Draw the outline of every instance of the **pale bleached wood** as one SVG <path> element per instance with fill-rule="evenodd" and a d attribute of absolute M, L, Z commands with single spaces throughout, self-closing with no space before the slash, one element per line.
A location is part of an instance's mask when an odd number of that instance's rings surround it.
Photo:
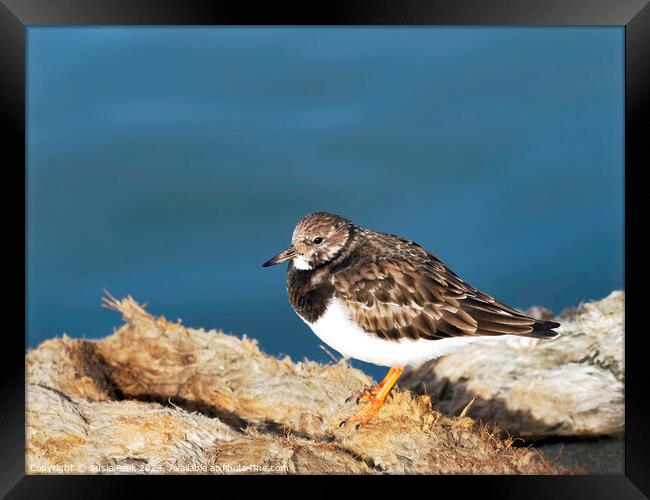
<path fill-rule="evenodd" d="M 478 343 L 413 370 L 406 371 L 400 381 L 403 387 L 408 387 L 415 392 L 431 395 L 433 406 L 446 414 L 457 414 L 472 398 L 476 398 L 468 415 L 490 422 L 496 422 L 513 435 L 529 437 L 621 435 L 624 429 L 624 292 L 617 290 L 601 300 L 585 302 L 575 309 L 569 310 L 556 319 L 562 324 L 557 330 L 560 334 L 559 339 L 545 340 L 512 338 L 503 342 Z M 541 308 L 532 308 L 529 313 L 551 319 Z"/>
<path fill-rule="evenodd" d="M 288 358 L 278 359 L 263 353 L 254 340 L 228 335 L 220 331 L 196 329 L 152 315 L 129 296 L 123 300 L 109 299 L 107 304 L 121 313 L 126 323 L 113 334 L 99 340 L 72 339 L 66 336 L 49 340 L 27 353 L 27 473 L 280 473 L 455 473 L 552 474 L 565 472 L 532 449 L 512 447 L 512 440 L 498 438 L 499 431 L 463 416 L 448 418 L 431 409 L 429 397 L 413 396 L 409 391 L 396 391 L 369 426 L 357 430 L 337 425 L 356 410 L 354 403 L 344 403 L 346 397 L 372 383 L 368 376 L 344 362 L 324 365 L 308 361 L 294 362 Z"/>

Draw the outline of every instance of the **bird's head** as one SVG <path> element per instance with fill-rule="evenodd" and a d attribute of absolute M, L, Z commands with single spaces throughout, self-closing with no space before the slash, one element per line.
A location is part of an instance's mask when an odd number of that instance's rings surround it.
<path fill-rule="evenodd" d="M 290 260 L 297 269 L 304 270 L 310 270 L 320 267 L 341 257 L 349 250 L 349 245 L 356 229 L 356 225 L 345 218 L 326 212 L 317 212 L 305 216 L 297 224 L 292 235 L 291 246 L 263 264 L 266 267 Z"/>

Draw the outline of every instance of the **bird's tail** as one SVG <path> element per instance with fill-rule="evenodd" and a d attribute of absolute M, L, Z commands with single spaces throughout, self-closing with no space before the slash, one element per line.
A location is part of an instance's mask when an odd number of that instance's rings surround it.
<path fill-rule="evenodd" d="M 536 320 L 533 326 L 533 331 L 526 335 L 533 338 L 548 339 L 552 339 L 558 337 L 559 333 L 552 329 L 559 327 L 560 326 L 559 322 Z"/>

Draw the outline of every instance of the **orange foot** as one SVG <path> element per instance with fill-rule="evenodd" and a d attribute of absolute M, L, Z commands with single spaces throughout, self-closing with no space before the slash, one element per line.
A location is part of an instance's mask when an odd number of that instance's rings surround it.
<path fill-rule="evenodd" d="M 357 394 L 354 394 L 346 398 L 345 402 L 348 403 L 354 400 L 357 406 L 361 400 L 370 400 L 370 398 L 377 395 L 382 388 L 384 384 L 383 380 L 382 382 L 373 387 L 367 388 Z"/>
<path fill-rule="evenodd" d="M 367 399 L 368 401 L 365 405 L 350 418 L 342 421 L 339 426 L 357 422 L 356 429 L 364 426 L 375 416 L 383 404 L 390 391 L 404 370 L 405 367 L 391 368 L 384 379 L 376 386 L 372 388 L 364 390 L 356 397 L 357 405 L 361 399 Z M 349 397 L 346 402 L 350 401 L 353 397 Z"/>

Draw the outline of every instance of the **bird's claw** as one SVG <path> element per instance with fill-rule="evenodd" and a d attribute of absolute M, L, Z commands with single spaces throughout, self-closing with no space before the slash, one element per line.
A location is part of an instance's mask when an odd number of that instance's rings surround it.
<path fill-rule="evenodd" d="M 350 419 L 343 419 L 339 424 L 339 428 L 340 428 L 346 425 L 350 422 Z M 362 422 L 358 422 L 354 427 L 355 430 L 359 430 L 361 428 L 362 424 Z"/>
<path fill-rule="evenodd" d="M 368 397 L 369 401 L 351 417 L 340 422 L 339 427 L 341 427 L 350 423 L 356 423 L 355 430 L 357 430 L 364 426 L 372 419 L 384 402 L 385 398 L 378 398 L 371 393 Z"/>
<path fill-rule="evenodd" d="M 362 400 L 368 399 L 369 400 L 377 394 L 381 388 L 381 384 L 377 386 L 367 388 L 357 394 L 353 394 L 349 396 L 344 400 L 346 404 L 354 400 L 357 406 Z"/>

